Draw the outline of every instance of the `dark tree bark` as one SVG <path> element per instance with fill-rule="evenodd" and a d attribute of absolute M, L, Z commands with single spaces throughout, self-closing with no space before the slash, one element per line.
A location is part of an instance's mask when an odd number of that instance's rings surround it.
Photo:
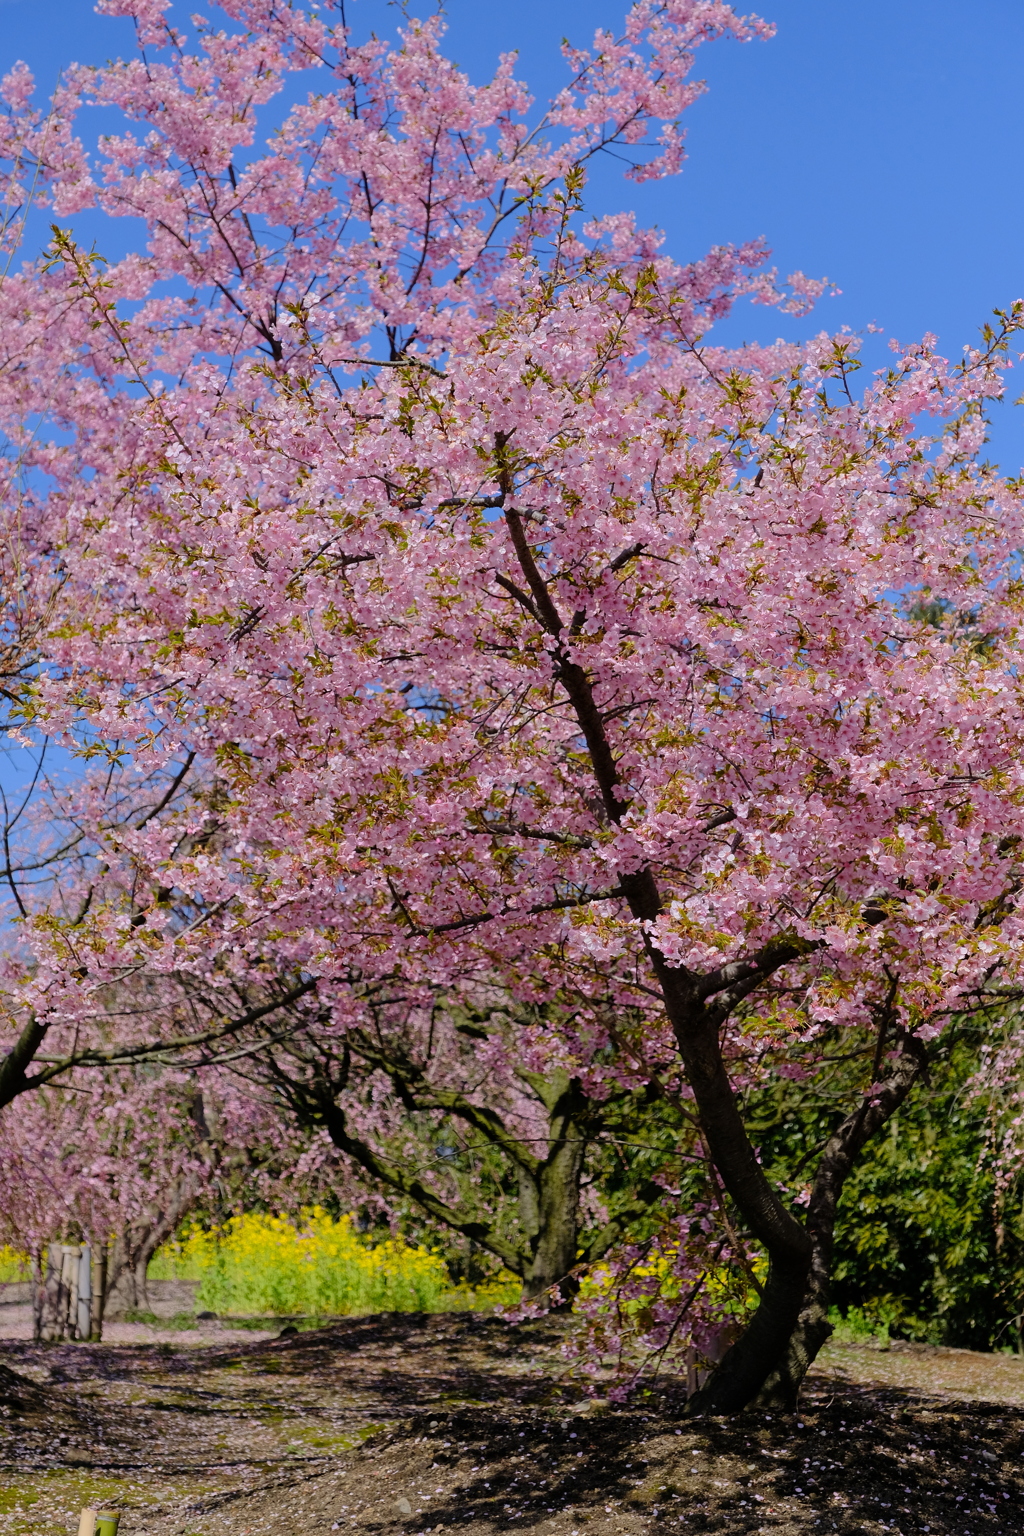
<path fill-rule="evenodd" d="M 23 1027 L 15 1043 L 0 1061 L 0 1109 L 4 1108 L 22 1093 L 32 1088 L 33 1080 L 28 1077 L 28 1071 L 45 1039 L 47 1027 L 31 1017 Z"/>
<path fill-rule="evenodd" d="M 767 1279 L 752 1321 L 690 1402 L 692 1413 L 733 1413 L 745 1407 L 757 1394 L 783 1354 L 799 1318 L 813 1255 L 810 1236 L 783 1203 L 762 1169 L 746 1130 L 721 1052 L 718 1022 L 708 1008 L 694 1001 L 684 981 L 657 956 L 656 963 L 674 1031 L 711 1155 L 725 1186 L 754 1238 L 764 1247 L 770 1261 Z"/>
<path fill-rule="evenodd" d="M 165 1057 L 168 1052 L 196 1051 L 196 1066 L 204 1065 L 203 1048 L 238 1035 L 254 1024 L 269 1019 L 278 1024 L 281 1013 L 287 1015 L 293 1004 L 316 989 L 316 978 L 305 978 L 280 991 L 276 996 L 225 1020 L 219 1010 L 211 1010 L 217 1021 L 212 1028 L 168 1039 L 162 1030 L 162 1019 L 158 1011 L 154 1039 L 143 1044 L 105 1049 L 87 1047 L 54 1057 L 39 1055 L 50 1027 L 30 1016 L 9 1049 L 0 1055 L 0 1111 L 23 1093 L 48 1086 L 78 1068 L 128 1067 Z"/>

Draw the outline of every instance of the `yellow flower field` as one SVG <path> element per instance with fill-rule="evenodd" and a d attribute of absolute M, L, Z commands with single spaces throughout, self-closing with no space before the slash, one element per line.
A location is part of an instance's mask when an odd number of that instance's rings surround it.
<path fill-rule="evenodd" d="M 511 1275 L 477 1288 L 452 1285 L 442 1258 L 426 1249 L 391 1240 L 371 1244 L 355 1230 L 349 1215 L 334 1219 L 317 1206 L 304 1211 L 295 1219 L 252 1213 L 231 1218 L 223 1228 L 208 1230 L 195 1227 L 159 1252 L 148 1269 L 151 1278 L 198 1279 L 197 1305 L 221 1313 L 325 1316 L 363 1312 L 467 1310 L 511 1303 L 518 1299 L 519 1284 Z"/>
<path fill-rule="evenodd" d="M 16 1282 L 27 1280 L 30 1276 L 31 1270 L 29 1257 L 6 1245 L 0 1245 L 0 1283 Z"/>

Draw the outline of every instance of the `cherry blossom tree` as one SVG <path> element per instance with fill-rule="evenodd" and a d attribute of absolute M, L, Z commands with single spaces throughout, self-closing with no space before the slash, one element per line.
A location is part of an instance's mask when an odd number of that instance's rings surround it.
<path fill-rule="evenodd" d="M 745 362 L 680 349 L 602 358 L 598 389 L 579 373 L 587 322 L 601 345 L 623 298 L 620 275 L 529 317 L 511 345 L 466 362 L 442 381 L 420 370 L 361 398 L 394 424 L 395 460 L 386 460 L 386 429 L 370 426 L 343 460 L 347 501 L 346 551 L 375 556 L 339 580 L 327 561 L 271 610 L 276 536 L 234 613 L 263 611 L 223 663 L 212 645 L 203 692 L 222 711 L 244 641 L 245 695 L 234 694 L 226 752 L 239 864 L 246 872 L 245 925 L 283 924 L 326 985 L 370 948 L 388 971 L 455 975 L 467 951 L 510 972 L 525 953 L 537 959 L 551 986 L 580 972 L 580 996 L 594 965 L 616 978 L 622 1006 L 643 1006 L 653 991 L 672 1025 L 703 1129 L 727 1189 L 773 1262 L 759 1316 L 705 1389 L 710 1406 L 734 1406 L 762 1388 L 766 1364 L 797 1328 L 787 1396 L 822 1335 L 830 1237 L 842 1180 L 861 1144 L 900 1103 L 927 1061 L 927 1041 L 950 1015 L 1014 983 L 1018 708 L 1015 701 L 1017 494 L 976 464 L 978 396 L 995 387 L 988 352 L 969 359 L 958 376 L 925 349 L 904 358 L 859 408 L 831 402 L 828 382 L 849 366 L 845 343 Z M 729 1055 L 742 1057 L 747 1040 L 845 1023 L 877 1030 L 876 1066 L 862 1101 L 827 1148 L 811 1194 L 810 1232 L 766 1183 L 729 1086 Z M 948 416 L 948 428 L 933 453 L 908 420 L 923 408 Z M 205 903 L 223 900 L 225 871 L 189 868 L 186 885 L 205 880 Z M 310 734 L 284 730 L 272 706 L 301 702 Z M 623 306 L 661 318 L 648 290 L 626 289 Z M 311 639 L 281 614 L 332 615 Z M 918 614 L 922 588 L 939 595 L 942 622 Z M 324 472 L 333 479 L 332 509 L 345 502 L 336 463 Z"/>
<path fill-rule="evenodd" d="M 798 274 L 780 289 L 755 245 L 680 267 L 626 216 L 588 222 L 583 206 L 587 159 L 615 145 L 640 179 L 677 170 L 694 47 L 714 35 L 764 32 L 713 2 L 641 0 L 618 37 L 567 53 L 573 81 L 534 127 L 511 60 L 477 90 L 442 58 L 439 23 L 411 23 L 394 50 L 320 17 L 254 0 L 224 7 L 245 29 L 230 37 L 202 25 L 192 54 L 154 0 L 139 9 L 140 60 L 69 76 L 69 87 L 145 126 L 106 141 L 101 179 L 86 168 L 59 196 L 146 220 L 148 248 L 107 270 L 59 230 L 37 283 L 72 312 L 82 340 L 64 379 L 74 448 L 54 462 L 44 501 L 62 542 L 70 604 L 24 712 L 96 765 L 76 791 L 91 848 L 59 882 L 63 907 L 26 915 L 33 961 L 11 984 L 13 1006 L 72 1038 L 97 1031 L 97 991 L 143 975 L 175 987 L 212 1041 L 296 1002 L 340 1031 L 359 1020 L 361 988 L 398 980 L 422 1001 L 471 977 L 526 1004 L 572 995 L 575 1021 L 610 1046 L 605 1092 L 621 1079 L 620 1019 L 642 1017 L 646 1037 L 676 1050 L 700 1129 L 739 1223 L 769 1261 L 756 1313 L 692 1403 L 696 1411 L 734 1412 L 756 1397 L 789 1405 L 825 1336 L 832 1234 L 843 1181 L 863 1146 L 912 1090 L 949 1015 L 1016 997 L 1021 924 L 1020 489 L 983 462 L 984 417 L 1023 311 L 1015 305 L 955 364 L 925 339 L 855 396 L 856 342 L 848 336 L 724 349 L 706 333 L 740 296 L 801 310 L 823 289 Z M 742 1088 L 796 1037 L 820 1049 L 840 1031 L 874 1035 L 869 1079 L 823 1149 L 802 1207 L 765 1176 L 744 1122 Z M 317 92 L 287 112 L 266 154 L 252 154 L 256 117 L 289 71 L 325 70 Z M 175 789 L 155 810 L 104 822 L 103 797 L 156 775 Z M 532 1046 L 544 1071 L 564 1048 L 555 1027 Z"/>

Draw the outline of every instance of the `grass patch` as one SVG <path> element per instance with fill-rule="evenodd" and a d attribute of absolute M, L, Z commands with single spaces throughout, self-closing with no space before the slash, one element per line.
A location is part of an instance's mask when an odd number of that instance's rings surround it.
<path fill-rule="evenodd" d="M 329 1456 L 357 1448 L 373 1436 L 393 1427 L 393 1422 L 384 1423 L 376 1421 L 344 1432 L 328 1432 L 316 1427 L 303 1427 L 293 1428 L 287 1442 L 288 1450 L 296 1454 L 303 1451 L 319 1452 Z"/>
<path fill-rule="evenodd" d="M 315 1318 L 377 1312 L 435 1312 L 484 1309 L 518 1300 L 520 1284 L 510 1275 L 478 1288 L 452 1284 L 442 1257 L 423 1247 L 414 1247 L 391 1239 L 374 1243 L 356 1232 L 348 1215 L 335 1219 L 315 1206 L 294 1219 L 258 1214 L 239 1215 L 217 1230 L 194 1228 L 156 1255 L 149 1268 L 149 1278 L 198 1280 L 197 1307 L 222 1315 L 241 1314 L 253 1319 L 294 1315 Z"/>
<path fill-rule="evenodd" d="M 133 1510 L 166 1498 L 166 1489 L 148 1490 L 133 1479 L 60 1468 L 9 1475 L 0 1489 L 0 1518 L 6 1536 L 63 1536 L 77 1524 L 79 1512 L 84 1506 Z M 207 1481 L 203 1487 L 217 1486 Z"/>

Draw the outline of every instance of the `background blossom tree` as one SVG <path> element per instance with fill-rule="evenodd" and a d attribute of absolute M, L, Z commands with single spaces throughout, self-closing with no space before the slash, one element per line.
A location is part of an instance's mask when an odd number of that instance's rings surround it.
<path fill-rule="evenodd" d="M 672 1223 L 673 1189 L 687 1165 L 702 1173 L 703 1162 L 682 1092 L 674 1050 L 640 1070 L 630 1058 L 610 1060 L 606 1038 L 573 1033 L 571 1022 L 537 1006 L 524 1008 L 497 991 L 478 989 L 439 995 L 431 1008 L 384 994 L 367 1004 L 364 1021 L 331 1031 L 322 1020 L 247 1058 L 245 1067 L 307 1130 L 319 1129 L 393 1204 L 411 1202 L 429 1219 L 457 1234 L 522 1280 L 524 1301 L 543 1303 L 575 1293 L 575 1272 L 596 1265 L 625 1239 Z"/>
<path fill-rule="evenodd" d="M 289 1127 L 261 1095 L 239 1091 L 238 1082 L 220 1072 L 188 1073 L 149 1064 L 144 1070 L 72 1073 L 45 1089 L 20 1096 L 5 1111 L 3 1125 L 5 1176 L 0 1194 L 0 1233 L 5 1244 L 32 1257 L 37 1334 L 46 1324 L 48 1248 L 51 1243 L 87 1243 L 103 1264 L 94 1270 L 108 1297 L 116 1289 L 123 1304 L 148 1311 L 147 1270 L 155 1252 L 191 1220 L 222 1221 L 244 1203 L 272 1202 L 294 1210 L 315 1196 L 332 1159 L 306 1137 L 289 1135 Z M 344 1171 L 330 1167 L 330 1184 L 344 1189 Z"/>

